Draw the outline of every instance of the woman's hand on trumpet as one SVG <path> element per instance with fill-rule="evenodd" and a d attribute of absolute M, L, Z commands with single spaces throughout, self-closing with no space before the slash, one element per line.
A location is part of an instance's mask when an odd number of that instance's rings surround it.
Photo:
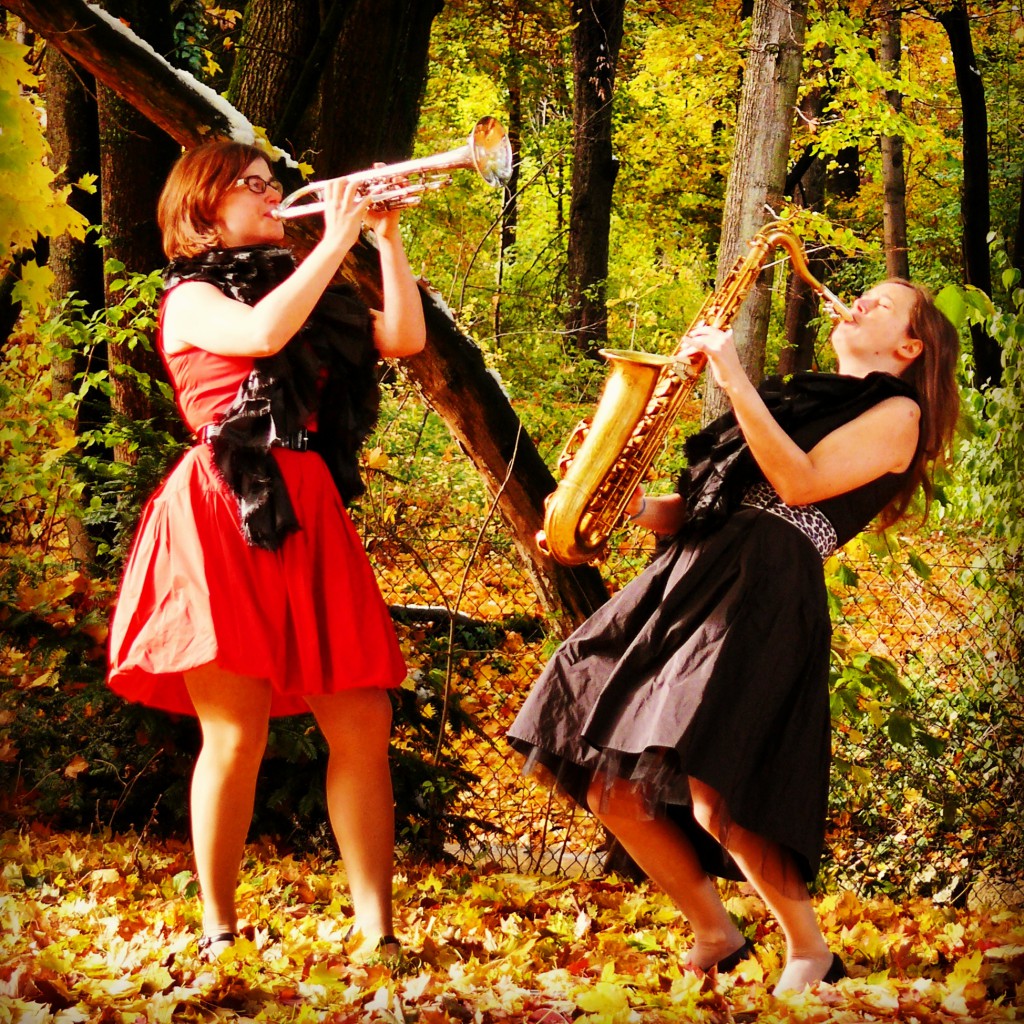
<path fill-rule="evenodd" d="M 369 187 L 369 197 L 371 204 L 364 218 L 365 226 L 372 231 L 378 239 L 393 239 L 398 236 L 401 206 L 380 209 L 373 206 L 374 186 Z M 389 177 L 378 187 L 382 190 L 393 190 L 406 184 L 408 180 L 403 177 Z M 378 169 L 388 166 L 383 162 L 376 162 L 373 166 Z"/>
<path fill-rule="evenodd" d="M 324 182 L 323 203 L 324 229 L 322 243 L 333 248 L 342 259 L 355 243 L 358 238 L 371 201 L 370 196 L 361 196 L 359 184 L 342 177 Z"/>

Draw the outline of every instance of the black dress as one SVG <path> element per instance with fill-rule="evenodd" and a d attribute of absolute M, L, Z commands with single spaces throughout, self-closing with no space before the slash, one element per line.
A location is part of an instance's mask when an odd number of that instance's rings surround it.
<path fill-rule="evenodd" d="M 636 782 L 651 813 L 665 813 L 687 830 L 708 873 L 743 878 L 726 851 L 693 820 L 686 777 L 696 776 L 721 794 L 723 828 L 734 822 L 791 850 L 806 881 L 816 876 L 823 844 L 830 757 L 829 659 L 831 631 L 822 566 L 827 549 L 791 521 L 793 510 L 758 507 L 757 494 L 773 498 L 730 413 L 686 443 L 691 468 L 680 485 L 693 517 L 646 570 L 595 613 L 561 646 L 536 683 L 510 730 L 509 743 L 527 757 L 525 772 L 541 765 L 553 774 L 556 784 L 583 806 L 594 771 Z M 761 389 L 774 416 L 804 450 L 878 402 L 914 391 L 896 377 L 875 373 L 864 379 L 806 373 Z M 841 546 L 870 522 L 900 489 L 903 475 L 888 474 L 870 484 L 807 509 L 820 524 L 835 530 L 830 543 Z"/>

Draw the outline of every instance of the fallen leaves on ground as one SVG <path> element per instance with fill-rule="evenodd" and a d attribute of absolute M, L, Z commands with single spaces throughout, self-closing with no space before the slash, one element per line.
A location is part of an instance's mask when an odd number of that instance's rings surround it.
<path fill-rule="evenodd" d="M 613 876 L 573 879 L 515 874 L 481 866 L 399 863 L 395 885 L 396 907 L 406 953 L 400 963 L 354 960 L 346 934 L 351 913 L 343 867 L 332 859 L 300 859 L 265 843 L 249 846 L 238 893 L 246 934 L 215 966 L 202 962 L 196 950 L 200 911 L 190 852 L 186 844 L 130 836 L 57 834 L 38 828 L 2 837 L 4 865 L 0 896 L 0 1021 L 21 1024 L 134 1024 L 145 1021 L 285 1021 L 341 1024 L 370 1021 L 428 1024 L 514 1022 L 526 1024 L 627 1024 L 664 1021 L 731 1022 L 947 1022 L 1024 1020 L 1024 926 L 1021 913 L 1006 909 L 963 911 L 918 900 L 858 899 L 849 893 L 823 895 L 816 904 L 828 940 L 849 965 L 850 979 L 781 998 L 769 993 L 781 967 L 782 939 L 758 899 L 740 887 L 726 887 L 727 906 L 757 945 L 758 955 L 726 976 L 706 976 L 680 968 L 690 942 L 689 930 L 660 891 Z"/>

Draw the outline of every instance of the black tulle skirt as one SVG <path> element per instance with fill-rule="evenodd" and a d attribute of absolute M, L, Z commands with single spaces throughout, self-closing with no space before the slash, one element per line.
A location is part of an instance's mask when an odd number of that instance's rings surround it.
<path fill-rule="evenodd" d="M 821 559 L 811 542 L 797 528 L 768 512 L 744 507 L 710 536 L 674 541 L 646 570 L 591 617 L 560 647 L 532 690 L 509 732 L 509 743 L 526 757 L 525 771 L 544 766 L 561 789 L 584 806 L 594 774 L 636 782 L 651 813 L 668 815 L 689 833 L 707 872 L 725 877 L 743 877 L 724 849 L 695 823 L 691 810 L 687 778 L 696 777 L 720 793 L 722 828 L 734 823 L 791 850 L 805 881 L 816 876 L 823 846 L 830 761 L 829 655 L 831 630 Z"/>

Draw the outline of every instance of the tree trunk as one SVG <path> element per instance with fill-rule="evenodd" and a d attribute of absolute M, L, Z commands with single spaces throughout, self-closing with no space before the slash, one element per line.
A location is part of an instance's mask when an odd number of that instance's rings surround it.
<path fill-rule="evenodd" d="M 106 259 L 121 262 L 128 272 L 149 272 L 165 264 L 156 217 L 157 201 L 168 171 L 180 149 L 142 113 L 110 88 L 102 84 L 97 90 L 103 230 L 109 243 L 105 251 Z M 147 391 L 134 380 L 137 373 L 167 379 L 154 346 L 129 348 L 127 344 L 111 343 L 107 354 L 113 388 L 113 410 L 130 422 L 151 419 L 154 413 Z M 137 0 L 108 0 L 107 11 L 126 21 L 158 51 L 170 49 L 171 41 L 166 7 Z M 123 276 L 120 272 L 105 273 L 104 280 L 107 307 L 116 305 L 123 296 L 111 287 L 112 281 Z M 114 448 L 116 461 L 135 462 L 138 454 L 126 445 Z"/>
<path fill-rule="evenodd" d="M 564 626 L 579 624 L 606 600 L 607 594 L 596 569 L 588 567 L 569 569 L 540 552 L 536 536 L 543 526 L 543 499 L 554 490 L 555 482 L 494 376 L 487 370 L 481 350 L 469 338 L 461 334 L 443 304 L 428 298 L 424 305 L 429 341 L 425 353 L 403 360 L 402 368 L 426 401 L 445 422 L 452 435 L 480 472 L 489 493 L 497 498 L 498 507 L 546 608 L 561 610 L 568 620 Z M 379 308 L 381 297 L 376 253 L 366 245 L 360 246 L 344 267 L 371 304 Z"/>
<path fill-rule="evenodd" d="M 780 352 L 777 372 L 782 375 L 810 369 L 813 364 L 818 333 L 817 326 L 812 326 L 820 314 L 820 299 L 806 281 L 797 274 L 790 273 L 787 278 L 784 329 L 786 343 Z M 824 162 L 810 143 L 786 177 L 786 194 L 791 197 L 795 207 L 821 212 L 824 207 L 826 174 Z M 815 126 L 820 121 L 827 98 L 827 90 L 815 88 L 806 94 L 800 104 L 800 125 Z M 828 262 L 821 254 L 807 251 L 808 271 L 821 282 L 827 281 Z M 816 57 L 826 66 L 830 66 L 834 58 L 833 47 L 821 46 Z"/>
<path fill-rule="evenodd" d="M 45 59 L 45 71 L 47 112 L 46 135 L 57 171 L 55 183 L 59 188 L 78 180 L 86 173 L 99 174 L 98 127 L 94 80 L 71 66 L 55 46 L 47 45 Z M 53 274 L 52 299 L 55 306 L 73 293 L 86 303 L 85 312 L 92 313 L 103 307 L 102 253 L 90 236 L 80 241 L 65 233 L 51 238 L 48 266 Z M 58 403 L 73 391 L 75 374 L 85 369 L 84 356 L 78 355 L 51 364 L 52 398 Z M 95 556 L 95 547 L 80 519 L 76 516 L 68 519 L 69 554 L 77 562 L 91 561 Z M 73 188 L 68 203 L 85 216 L 90 224 L 99 224 L 101 217 L 100 196 Z"/>
<path fill-rule="evenodd" d="M 797 274 L 789 272 L 787 282 L 784 330 L 786 342 L 780 353 L 777 371 L 781 376 L 810 369 L 813 365 L 818 334 L 817 326 L 812 326 L 821 313 L 819 297 L 805 280 Z M 819 211 L 823 209 L 825 194 L 825 169 L 823 160 L 817 155 L 808 164 L 793 193 L 793 206 Z M 812 276 L 823 282 L 827 281 L 829 262 L 819 254 L 807 253 L 807 267 Z M 812 106 L 820 114 L 821 96 L 812 96 L 804 100 L 803 109 L 806 114 Z"/>
<path fill-rule="evenodd" d="M 963 229 L 962 250 L 965 282 L 991 295 L 991 268 L 988 238 L 990 227 L 990 186 L 988 166 L 988 125 L 984 85 L 975 58 L 966 0 L 953 0 L 948 6 L 933 12 L 948 35 L 962 108 L 963 142 L 963 188 L 961 198 L 961 214 Z M 1000 348 L 995 340 L 976 326 L 971 329 L 975 368 L 974 382 L 977 387 L 998 386 L 1001 378 Z"/>
<path fill-rule="evenodd" d="M 1018 204 L 1018 214 L 1012 252 L 1012 263 L 1024 276 L 1024 170 L 1021 175 L 1020 193 Z"/>
<path fill-rule="evenodd" d="M 318 102 L 309 108 L 309 148 L 317 155 L 313 161 L 318 173 L 331 176 L 372 167 L 376 161 L 391 163 L 408 158 L 412 151 L 421 99 L 425 88 L 431 24 L 442 6 L 441 0 L 343 0 L 355 9 L 345 17 L 338 40 L 323 71 Z M 452 124 L 452 138 L 467 137 L 473 125 Z M 341 98 L 326 104 L 323 97 Z M 334 7 L 342 0 L 333 0 Z"/>
<path fill-rule="evenodd" d="M 755 0 L 750 45 L 743 81 L 735 147 L 727 189 L 716 284 L 719 288 L 738 257 L 746 251 L 747 243 L 772 216 L 766 208 L 781 209 L 801 66 L 806 20 L 806 0 Z M 741 309 L 733 324 L 739 356 L 751 380 L 761 380 L 770 310 L 771 272 L 766 270 Z M 729 408 L 728 400 L 707 374 L 703 416 L 707 423 Z"/>
<path fill-rule="evenodd" d="M 884 188 L 883 230 L 887 277 L 908 279 L 910 275 L 907 235 L 906 186 L 903 138 L 885 135 L 881 139 L 882 164 Z M 892 74 L 898 74 L 901 62 L 901 11 L 888 0 L 881 18 L 880 58 L 883 69 Z M 902 94 L 897 90 L 889 90 L 886 97 L 896 113 L 902 112 Z"/>
<path fill-rule="evenodd" d="M 573 127 L 574 139 L 569 222 L 567 284 L 569 311 L 566 322 L 566 332 L 580 350 L 593 355 L 607 343 L 606 283 L 608 267 L 612 195 L 618 166 L 612 150 L 612 105 L 616 65 L 622 37 L 625 0 L 591 0 L 574 5 L 573 16 L 578 19 L 573 34 L 573 76 L 574 84 Z"/>
<path fill-rule="evenodd" d="M 116 79 L 121 87 L 114 88 L 129 104 L 146 113 L 147 118 L 182 145 L 193 145 L 207 137 L 235 138 L 230 110 L 226 105 L 211 103 L 208 92 L 200 93 L 166 61 L 148 49 L 140 48 L 120 22 L 82 0 L 3 0 L 4 6 L 101 81 Z M 249 134 L 243 141 L 253 140 Z"/>
<path fill-rule="evenodd" d="M 543 498 L 554 489 L 555 482 L 497 382 L 487 370 L 478 349 L 433 301 L 426 301 L 428 343 L 424 352 L 404 363 L 425 398 L 444 419 L 493 494 L 533 577 L 538 580 L 538 594 L 567 632 L 608 597 L 598 571 L 591 567 L 565 568 L 539 552 L 535 537 L 543 522 Z M 164 99 L 172 93 L 183 118 L 173 124 L 174 137 L 184 145 L 196 145 L 208 136 L 201 129 L 215 119 L 207 93 L 185 87 L 180 74 L 155 59 L 149 62 L 123 29 L 114 29 L 78 0 L 6 0 L 11 9 L 71 58 L 86 60 L 96 77 L 123 96 L 131 96 L 133 105 L 152 120 L 166 120 Z M 376 253 L 366 241 L 358 243 L 343 269 L 374 302 L 380 287 Z M 300 254 L 313 244 L 312 230 L 300 220 L 289 222 L 289 237 Z M 229 117 L 220 116 L 221 128 L 212 137 L 237 137 L 229 131 Z M 131 59 L 117 61 L 107 58 L 107 46 Z M 79 17 L 93 26 L 88 33 L 79 30 Z M 234 119 L 238 135 L 247 129 Z"/>
<path fill-rule="evenodd" d="M 501 223 L 500 251 L 498 260 L 496 290 L 498 299 L 494 304 L 493 333 L 500 346 L 502 337 L 502 303 L 505 271 L 515 258 L 515 246 L 518 224 L 518 193 L 520 177 L 520 162 L 517 158 L 513 163 L 511 175 L 505 187 Z M 520 154 L 523 116 L 522 107 L 522 83 L 519 64 L 520 56 L 514 49 L 508 61 L 506 84 L 508 92 L 508 122 L 505 126 L 513 153 Z M 518 42 L 518 33 L 510 32 L 509 37 L 514 48 Z"/>
<path fill-rule="evenodd" d="M 322 64 L 313 60 L 319 43 L 319 5 L 316 0 L 247 0 L 237 52 L 227 93 L 228 100 L 252 122 L 263 127 L 297 158 L 304 146 L 294 137 L 298 117 L 284 115 L 293 108 L 290 102 L 304 74 L 312 80 L 309 87 L 315 89 Z"/>

